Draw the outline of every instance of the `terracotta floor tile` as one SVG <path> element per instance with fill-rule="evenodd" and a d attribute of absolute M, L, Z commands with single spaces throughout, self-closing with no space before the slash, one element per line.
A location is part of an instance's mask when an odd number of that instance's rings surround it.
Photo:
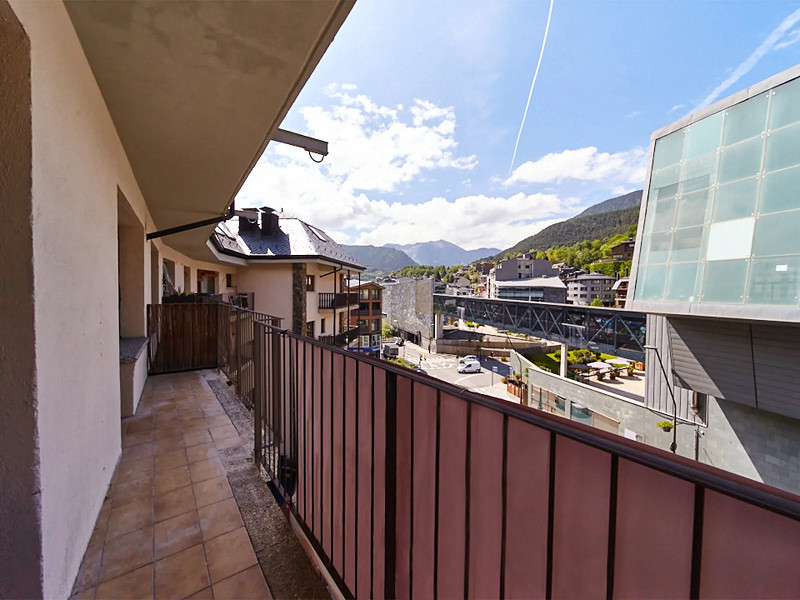
<path fill-rule="evenodd" d="M 202 507 L 197 510 L 203 538 L 207 541 L 220 535 L 244 526 L 239 509 L 234 498 L 229 498 L 219 502 Z"/>
<path fill-rule="evenodd" d="M 127 447 L 122 450 L 121 459 L 139 459 L 153 456 L 153 443 L 145 443 L 139 445 Z"/>
<path fill-rule="evenodd" d="M 211 479 L 198 483 L 192 485 L 197 506 L 200 507 L 215 503 L 226 498 L 232 497 L 232 492 L 226 477 L 220 477 Z"/>
<path fill-rule="evenodd" d="M 153 477 L 150 475 L 138 480 L 119 484 L 112 488 L 112 506 L 116 507 L 131 502 L 152 496 L 153 492 Z"/>
<path fill-rule="evenodd" d="M 153 432 L 140 432 L 123 436 L 122 443 L 122 447 L 125 448 L 149 442 L 151 442 L 153 438 Z"/>
<path fill-rule="evenodd" d="M 155 494 L 160 495 L 175 489 L 189 485 L 191 481 L 188 467 L 182 466 L 166 471 L 160 472 L 155 475 Z"/>
<path fill-rule="evenodd" d="M 179 515 L 191 511 L 195 509 L 195 503 L 191 486 L 185 486 L 155 497 L 154 506 L 155 521 L 159 522 Z"/>
<path fill-rule="evenodd" d="M 224 450 L 232 448 L 248 447 L 252 450 L 253 444 L 252 436 L 232 436 L 216 440 L 214 443 L 217 450 Z"/>
<path fill-rule="evenodd" d="M 202 413 L 199 418 L 195 418 L 190 420 L 184 420 L 182 426 L 183 430 L 186 432 L 190 432 L 206 430 L 209 427 L 204 418 L 202 418 Z"/>
<path fill-rule="evenodd" d="M 186 600 L 214 600 L 213 592 L 210 586 L 188 597 Z"/>
<path fill-rule="evenodd" d="M 214 600 L 256 600 L 271 599 L 272 597 L 266 583 L 261 569 L 257 564 L 226 579 L 218 582 L 213 585 Z"/>
<path fill-rule="evenodd" d="M 95 586 L 99 579 L 100 569 L 103 550 L 103 540 L 99 542 L 94 542 L 88 546 L 72 589 L 77 592 Z"/>
<path fill-rule="evenodd" d="M 227 415 L 223 414 L 220 414 L 204 418 L 208 424 L 208 427 L 221 427 L 231 425 L 231 422 Z"/>
<path fill-rule="evenodd" d="M 145 477 L 152 474 L 154 469 L 152 456 L 146 456 L 146 457 L 134 459 L 126 458 L 121 458 L 117 472 L 116 484 L 134 481 Z"/>
<path fill-rule="evenodd" d="M 153 442 L 154 450 L 154 456 L 158 457 L 169 452 L 184 449 L 184 441 L 182 437 L 174 437 L 172 438 L 168 438 L 157 440 Z"/>
<path fill-rule="evenodd" d="M 226 425 L 226 426 L 210 428 L 209 430 L 211 434 L 214 441 L 226 438 L 234 437 L 238 436 L 238 432 L 233 425 Z"/>
<path fill-rule="evenodd" d="M 184 598 L 209 586 L 210 582 L 206 566 L 204 553 L 202 545 L 198 545 L 158 561 L 155 565 L 155 598 Z"/>
<path fill-rule="evenodd" d="M 148 432 L 152 430 L 154 425 L 152 416 L 136 416 L 124 422 L 125 426 L 125 433 L 128 435 L 141 432 Z"/>
<path fill-rule="evenodd" d="M 155 441 L 173 438 L 179 438 L 183 436 L 183 428 L 174 424 L 169 428 L 163 428 L 155 429 L 153 433 L 153 440 Z"/>
<path fill-rule="evenodd" d="M 200 543 L 202 540 L 196 512 L 191 511 L 159 523 L 154 527 L 155 553 L 156 561 L 160 559 Z"/>
<path fill-rule="evenodd" d="M 190 464 L 189 467 L 192 483 L 198 483 L 210 479 L 223 476 L 226 474 L 225 470 L 219 458 L 214 458 Z"/>
<path fill-rule="evenodd" d="M 106 581 L 145 565 L 153 561 L 153 527 L 146 527 L 106 541 L 104 548 L 100 573 L 100 581 Z"/>
<path fill-rule="evenodd" d="M 212 438 L 208 430 L 203 430 L 195 431 L 184 434 L 184 442 L 187 448 L 191 446 L 210 443 L 212 442 Z"/>
<path fill-rule="evenodd" d="M 209 573 L 214 583 L 240 572 L 257 563 L 257 559 L 253 550 L 251 541 L 244 526 L 217 537 L 204 543 Z"/>
<path fill-rule="evenodd" d="M 186 465 L 186 455 L 184 449 L 178 449 L 155 456 L 155 471 L 158 472 L 170 470 L 180 466 Z"/>
<path fill-rule="evenodd" d="M 131 531 L 152 525 L 153 513 L 153 501 L 152 497 L 148 497 L 113 508 L 111 512 L 107 530 L 106 539 L 110 539 L 131 532 Z"/>
<path fill-rule="evenodd" d="M 153 564 L 147 565 L 116 578 L 105 582 L 101 584 L 97 587 L 96 597 L 100 600 L 121 599 L 141 599 L 153 597 Z"/>
<path fill-rule="evenodd" d="M 70 596 L 69 600 L 95 600 L 95 596 L 96 588 L 93 587 L 76 593 Z"/>
<path fill-rule="evenodd" d="M 206 443 L 204 444 L 194 445 L 186 448 L 187 460 L 189 464 L 206 460 L 212 458 L 217 457 L 218 453 L 215 447 L 212 443 Z"/>

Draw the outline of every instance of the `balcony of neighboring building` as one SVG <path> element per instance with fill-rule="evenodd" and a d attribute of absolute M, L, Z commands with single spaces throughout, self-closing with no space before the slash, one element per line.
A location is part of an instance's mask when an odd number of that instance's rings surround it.
<path fill-rule="evenodd" d="M 358 293 L 353 293 L 344 292 L 342 293 L 318 293 L 318 310 L 334 310 L 346 308 L 355 308 L 359 306 Z"/>
<path fill-rule="evenodd" d="M 382 305 L 380 301 L 373 301 L 373 302 L 361 300 L 358 304 L 358 307 L 351 311 L 352 316 L 360 317 L 381 316 L 382 314 Z"/>

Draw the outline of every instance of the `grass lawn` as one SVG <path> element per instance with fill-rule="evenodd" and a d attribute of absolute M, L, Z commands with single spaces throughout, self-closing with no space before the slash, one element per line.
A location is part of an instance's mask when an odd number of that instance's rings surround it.
<path fill-rule="evenodd" d="M 555 353 L 536 355 L 531 359 L 538 367 L 556 374 L 560 373 L 560 361 L 556 358 Z M 600 361 L 617 358 L 613 355 L 602 353 L 600 355 Z M 575 358 L 575 351 L 571 350 L 568 354 L 570 358 Z"/>

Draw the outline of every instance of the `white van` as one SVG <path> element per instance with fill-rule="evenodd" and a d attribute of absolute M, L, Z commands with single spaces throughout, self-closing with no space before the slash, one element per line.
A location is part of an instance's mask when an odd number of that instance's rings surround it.
<path fill-rule="evenodd" d="M 463 360 L 459 362 L 457 372 L 459 373 L 476 373 L 481 372 L 481 363 L 477 360 Z"/>

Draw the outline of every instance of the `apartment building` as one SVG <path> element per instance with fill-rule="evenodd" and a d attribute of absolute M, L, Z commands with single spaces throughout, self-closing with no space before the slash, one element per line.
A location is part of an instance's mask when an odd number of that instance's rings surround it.
<path fill-rule="evenodd" d="M 796 493 L 800 492 L 800 404 L 797 385 L 800 380 L 800 225 L 800 142 L 800 67 L 795 67 L 653 133 L 627 307 L 653 313 L 647 329 L 649 365 L 665 364 L 667 381 L 659 369 L 648 368 L 646 402 L 684 417 L 698 415 L 706 423 L 701 444 L 717 466 Z"/>
<path fill-rule="evenodd" d="M 610 305 L 614 304 L 615 294 L 613 287 L 615 278 L 599 273 L 585 273 L 567 277 L 565 281 L 567 289 L 567 301 L 573 304 L 584 305 L 599 299 L 605 305 Z"/>
<path fill-rule="evenodd" d="M 357 329 L 357 338 L 350 348 L 356 351 L 369 353 L 377 356 L 380 352 L 381 346 L 381 341 L 383 305 L 383 287 L 375 282 L 361 282 L 357 280 L 350 280 L 350 290 L 358 295 L 358 307 L 351 311 L 351 326 Z"/>
<path fill-rule="evenodd" d="M 359 307 L 358 292 L 350 289 L 351 278 L 365 269 L 322 230 L 299 219 L 280 214 L 269 208 L 263 208 L 254 213 L 257 217 L 240 216 L 237 221 L 238 229 L 223 223 L 217 226 L 212 239 L 218 259 L 223 262 L 234 262 L 237 268 L 236 279 L 238 291 L 252 294 L 253 310 L 282 318 L 284 325 L 296 332 L 340 346 L 346 346 L 355 340 L 358 330 L 352 322 L 352 315 Z"/>

